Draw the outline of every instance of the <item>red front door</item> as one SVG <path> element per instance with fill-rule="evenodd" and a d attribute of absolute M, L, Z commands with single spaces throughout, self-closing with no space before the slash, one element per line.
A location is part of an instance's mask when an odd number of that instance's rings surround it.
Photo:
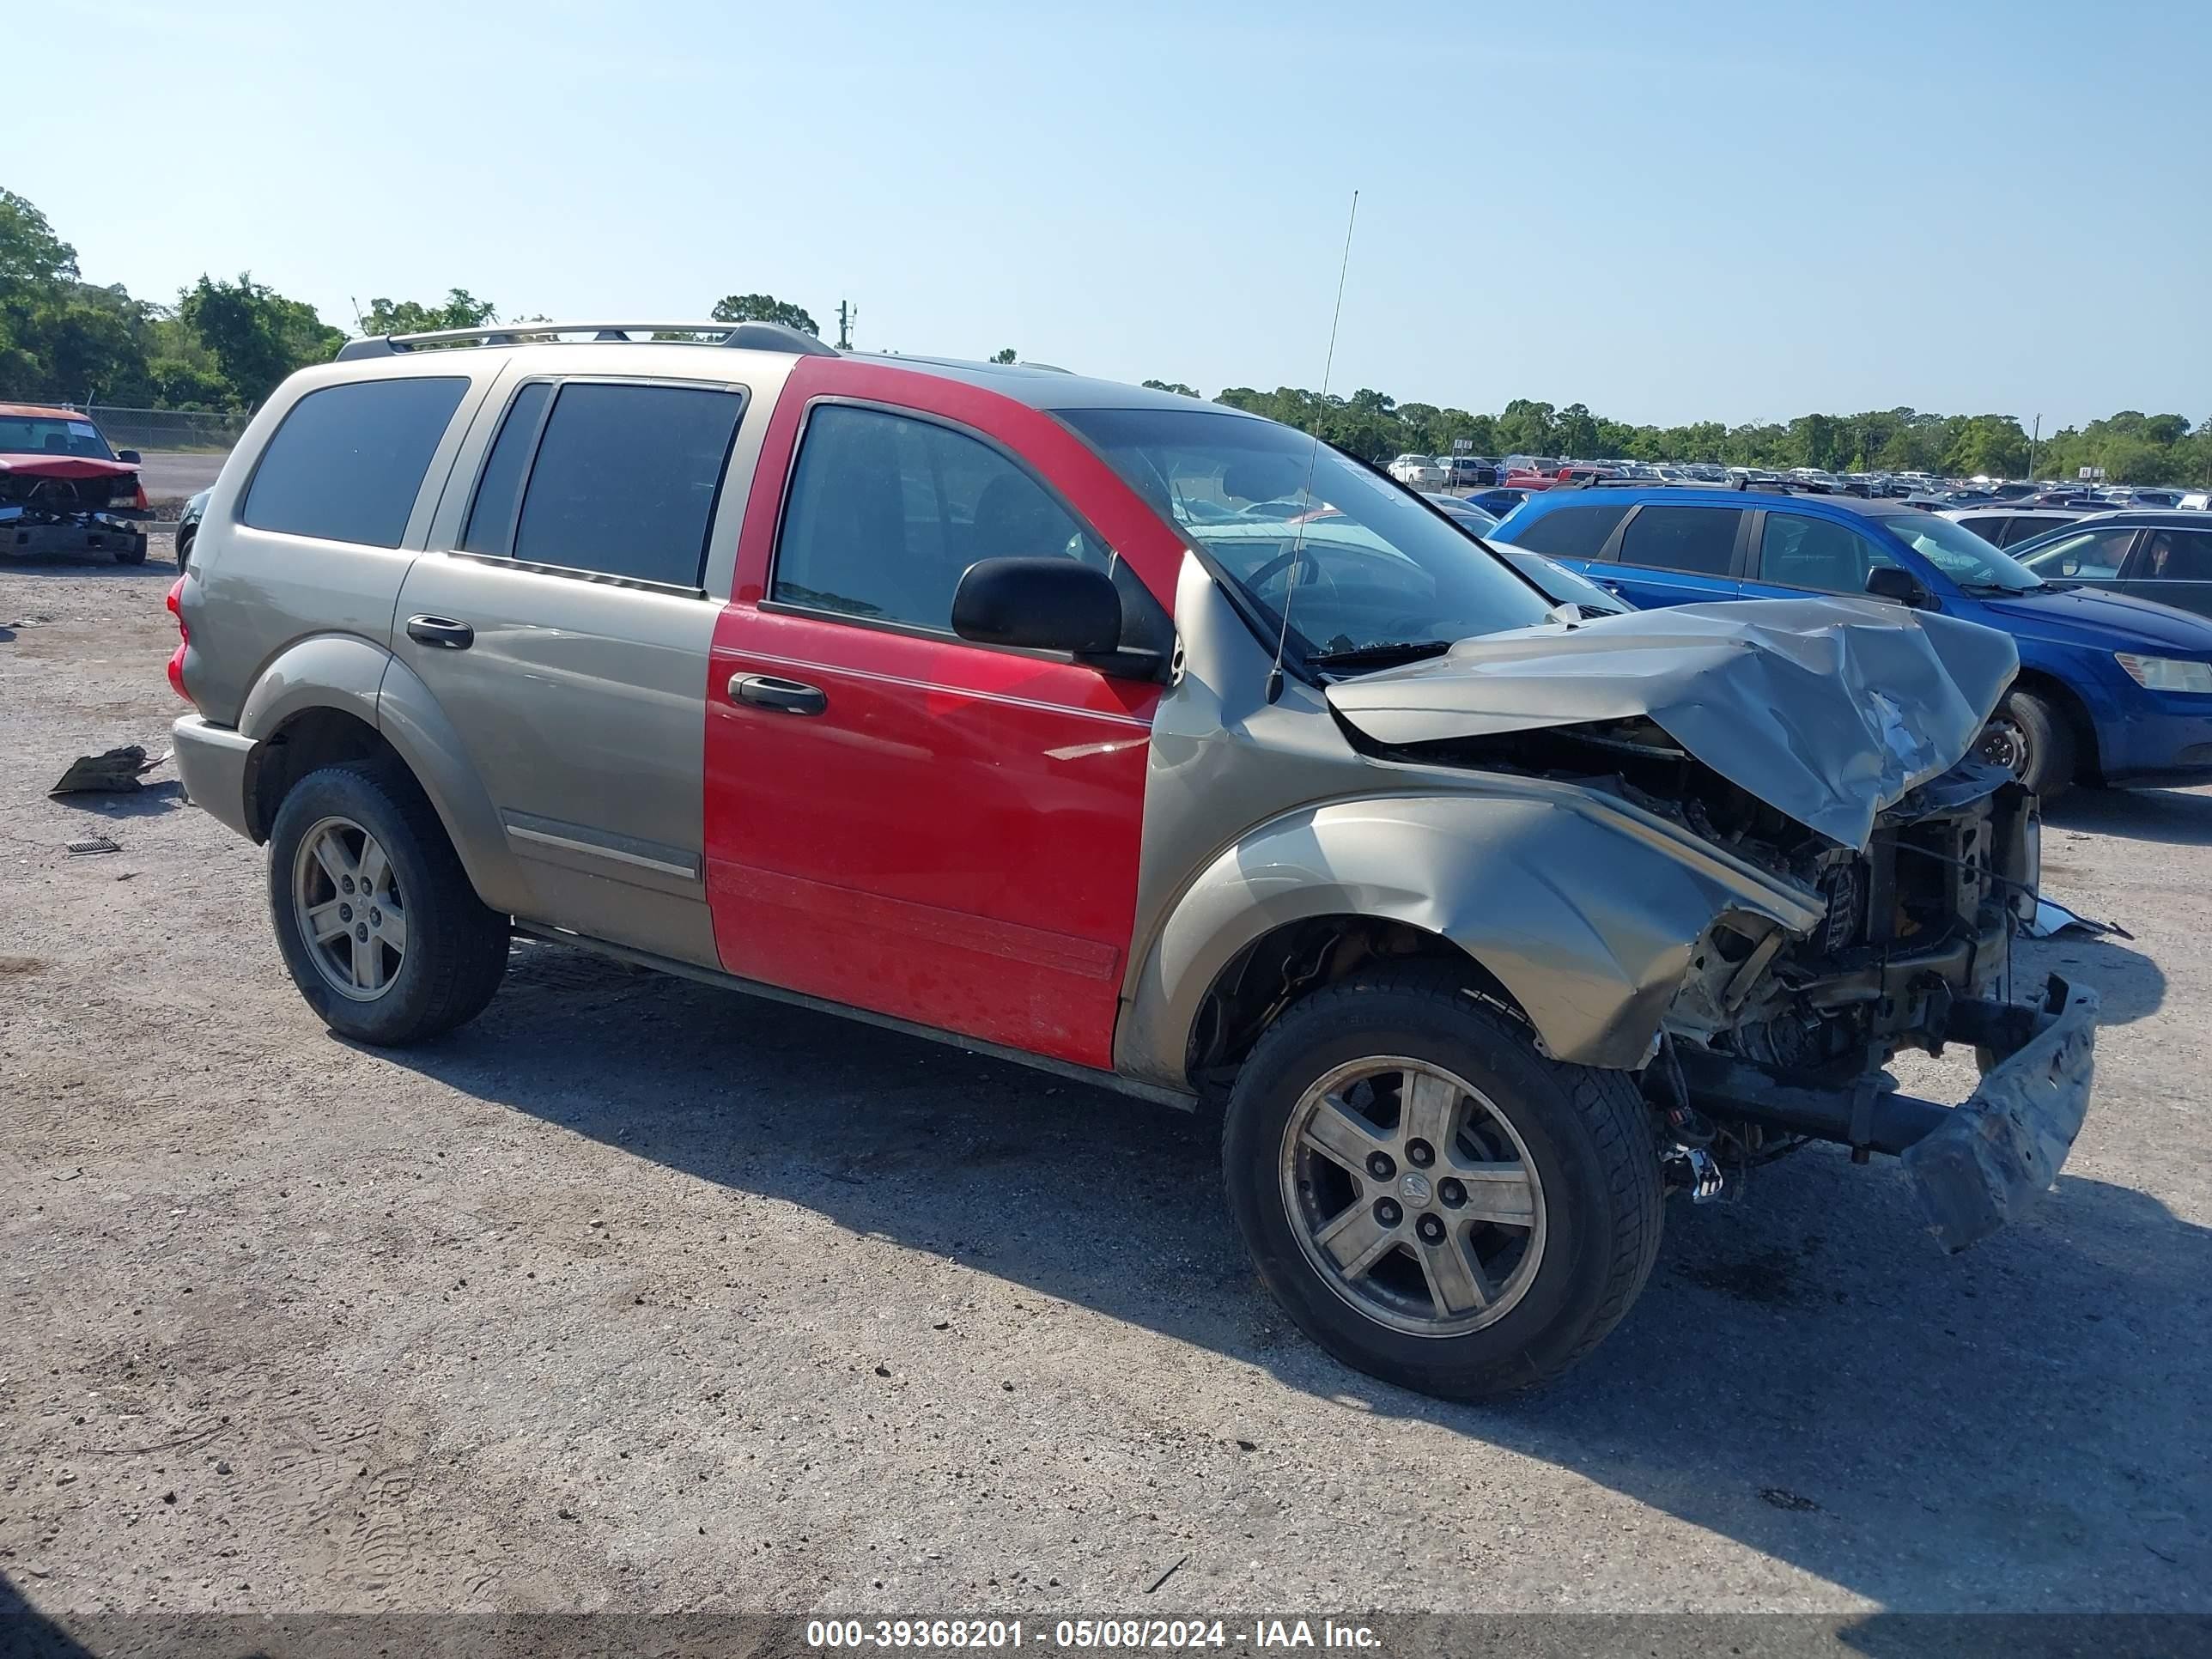
<path fill-rule="evenodd" d="M 775 413 L 747 513 L 734 594 L 713 641 L 706 748 L 705 850 L 718 952 L 730 973 L 1037 1054 L 1101 1067 L 1111 1065 L 1112 1033 L 1133 924 L 1150 721 L 1161 688 L 1043 653 L 972 645 L 950 634 L 950 598 L 960 571 L 978 557 L 1053 553 L 1130 564 L 1121 580 L 1164 596 L 1177 549 L 1165 526 L 1051 417 L 991 392 L 896 368 L 827 358 L 802 360 Z"/>

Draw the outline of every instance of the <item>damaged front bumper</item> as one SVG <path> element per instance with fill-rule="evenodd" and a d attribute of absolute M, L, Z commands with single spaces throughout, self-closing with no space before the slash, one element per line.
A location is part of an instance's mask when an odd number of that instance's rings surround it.
<path fill-rule="evenodd" d="M 1948 1252 L 1960 1251 L 2005 1225 L 2051 1185 L 2086 1118 L 2094 1068 L 2097 994 L 2052 975 L 2039 1006 L 1976 999 L 1949 1002 L 1929 1047 L 1954 1042 L 1974 1044 L 1984 1067 L 1980 1083 L 1963 1105 L 1948 1107 L 1899 1092 L 1880 1073 L 1848 1086 L 1809 1085 L 1780 1071 L 1711 1051 L 1684 1046 L 1678 1053 L 1691 1101 L 1705 1113 L 1849 1146 L 1857 1154 L 1877 1152 L 1899 1156 L 1911 1178 L 1928 1229 Z"/>
<path fill-rule="evenodd" d="M 148 538 L 145 528 L 115 511 L 55 513 L 0 505 L 0 552 L 36 558 L 88 553 L 143 554 Z"/>

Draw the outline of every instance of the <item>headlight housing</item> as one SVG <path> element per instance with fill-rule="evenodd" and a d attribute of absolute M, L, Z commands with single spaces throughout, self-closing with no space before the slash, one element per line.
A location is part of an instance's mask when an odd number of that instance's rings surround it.
<path fill-rule="evenodd" d="M 2147 656 L 2122 651 L 2114 654 L 2121 667 L 2139 684 L 2152 690 L 2212 695 L 2212 663 Z"/>

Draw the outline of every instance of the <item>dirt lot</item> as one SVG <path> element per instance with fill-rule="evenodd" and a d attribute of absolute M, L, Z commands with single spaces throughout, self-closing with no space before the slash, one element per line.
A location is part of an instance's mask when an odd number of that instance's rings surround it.
<path fill-rule="evenodd" d="M 1677 1209 L 1650 1291 L 1595 1360 L 1547 1395 L 1490 1409 L 1449 1407 L 1375 1384 L 1326 1360 L 1277 1317 L 1246 1268 L 1221 1206 L 1213 1126 L 940 1048 L 538 946 L 518 947 L 505 992 L 472 1028 L 401 1056 L 353 1049 L 320 1030 L 283 975 L 264 919 L 261 854 L 180 800 L 166 769 L 141 797 L 61 804 L 42 793 L 73 756 L 132 739 L 166 748 L 167 544 L 145 569 L 0 567 L 0 1583 L 49 1609 L 775 1609 L 1730 1608 L 2212 1609 L 2212 795 L 2081 796 L 2054 811 L 2045 865 L 2053 893 L 2136 937 L 2029 947 L 2027 966 L 2078 974 L 2106 997 L 2097 1105 L 2057 1194 L 2032 1223 L 1952 1261 L 1917 1234 L 1900 1172 L 1817 1148 L 1762 1176 L 1744 1205 Z M 100 830 L 120 854 L 66 857 L 63 843 Z"/>

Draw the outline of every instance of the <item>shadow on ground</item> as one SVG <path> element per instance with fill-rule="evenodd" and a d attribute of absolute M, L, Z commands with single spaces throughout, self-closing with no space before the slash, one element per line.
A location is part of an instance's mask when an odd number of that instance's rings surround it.
<path fill-rule="evenodd" d="M 2043 806 L 2046 838 L 2051 830 L 2099 833 L 2130 840 L 2191 846 L 2212 845 L 2212 793 L 2179 790 L 2126 790 L 2078 788 Z M 2059 851 L 2046 841 L 2046 852 Z"/>
<path fill-rule="evenodd" d="M 2138 1191 L 2068 1176 L 2035 1217 L 1955 1260 L 1942 1257 L 1921 1231 L 1900 1170 L 1817 1147 L 1758 1175 L 1744 1204 L 1674 1208 L 1653 1282 L 1627 1321 L 1571 1378 L 1544 1393 L 1482 1407 L 1447 1405 L 1375 1382 L 1328 1359 L 1284 1321 L 1254 1279 L 1224 1211 L 1218 1179 L 1218 1124 L 930 1042 L 655 975 L 552 945 L 520 943 L 505 992 L 474 1027 L 397 1059 L 450 1085 L 712 1182 L 802 1205 L 836 1220 L 1264 1369 L 1283 1383 L 1352 1412 L 1415 1418 L 1554 1464 L 1892 1607 L 2036 1607 L 2212 1605 L 2204 1495 L 2212 1488 L 2203 1379 L 2212 1315 L 2212 1237 Z"/>

